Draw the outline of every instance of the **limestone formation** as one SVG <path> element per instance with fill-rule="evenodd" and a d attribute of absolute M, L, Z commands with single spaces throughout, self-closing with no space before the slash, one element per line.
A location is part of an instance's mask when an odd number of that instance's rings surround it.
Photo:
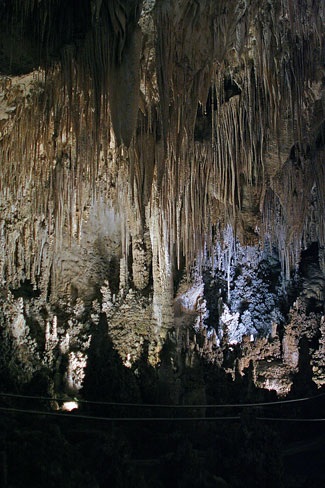
<path fill-rule="evenodd" d="M 301 338 L 308 340 L 314 381 L 320 388 L 324 383 L 325 215 L 325 83 L 324 79 L 325 9 L 323 0 L 200 0 L 119 0 L 83 1 L 83 8 L 75 10 L 72 2 L 16 0 L 0 6 L 0 291 L 3 356 L 13 347 L 12 369 L 21 369 L 21 382 L 45 366 L 52 371 L 54 389 L 80 390 L 93 327 L 99 327 L 101 313 L 107 318 L 107 331 L 126 365 L 130 366 L 140 357 L 145 341 L 150 342 L 149 359 L 156 365 L 164 343 L 173 337 L 179 362 L 192 366 L 199 355 L 235 376 L 252 367 L 253 380 L 258 386 L 287 394 L 299 369 Z"/>

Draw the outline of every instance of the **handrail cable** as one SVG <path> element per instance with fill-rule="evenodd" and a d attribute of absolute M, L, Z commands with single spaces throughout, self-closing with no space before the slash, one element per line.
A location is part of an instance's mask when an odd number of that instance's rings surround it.
<path fill-rule="evenodd" d="M 148 421 L 180 421 L 203 420 L 241 420 L 241 416 L 215 417 L 169 417 L 106 417 L 86 415 L 83 414 L 79 415 L 71 413 L 48 412 L 44 411 L 9 408 L 0 407 L 0 411 L 3 411 L 11 413 L 27 413 L 37 415 L 53 416 L 73 418 L 83 419 L 87 419 L 105 421 L 132 421 L 141 421 L 139 422 Z"/>
<path fill-rule="evenodd" d="M 137 407 L 162 408 L 177 408 L 175 409 L 184 408 L 235 408 L 248 407 L 271 406 L 294 403 L 309 401 L 325 396 L 325 392 L 315 396 L 294 399 L 268 402 L 242 403 L 232 404 L 193 404 L 195 405 L 166 404 L 133 403 L 121 402 L 111 402 L 64 398 L 59 398 L 39 396 L 24 395 L 0 392 L 0 397 L 7 397 L 29 399 L 35 399 L 47 401 L 55 401 L 60 402 L 75 401 L 79 404 L 86 404 L 101 405 L 114 406 Z"/>
<path fill-rule="evenodd" d="M 202 417 L 150 417 L 104 417 L 85 415 L 78 415 L 71 413 L 48 412 L 35 410 L 30 410 L 0 407 L 0 411 L 11 413 L 16 413 L 31 414 L 43 416 L 55 416 L 82 419 L 86 419 L 115 422 L 113 421 L 124 422 L 134 422 L 141 421 L 139 422 L 158 421 L 206 421 L 229 420 L 241 420 L 242 416 Z M 299 422 L 324 422 L 325 418 L 280 418 L 256 417 L 255 420 L 262 421 L 276 421 Z"/>

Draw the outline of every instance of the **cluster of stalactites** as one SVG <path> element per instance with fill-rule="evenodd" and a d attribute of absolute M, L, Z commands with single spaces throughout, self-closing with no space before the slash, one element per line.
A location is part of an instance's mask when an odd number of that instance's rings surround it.
<path fill-rule="evenodd" d="M 18 106 L 11 128 L 0 141 L 3 166 L 0 182 L 2 192 L 9 188 L 15 195 L 22 191 L 27 181 L 32 181 L 35 188 L 32 207 L 35 214 L 44 214 L 56 222 L 56 235 L 76 233 L 90 192 L 95 195 L 99 176 L 112 169 L 106 164 L 110 145 L 115 147 L 115 159 L 128 161 L 129 169 L 120 177 L 129 187 L 128 197 L 122 204 L 134 206 L 141 225 L 146 226 L 145 210 L 149 203 L 159 209 L 160 231 L 168 245 L 168 253 L 179 265 L 183 255 L 189 268 L 205 245 L 212 246 L 212 225 L 231 223 L 236 230 L 243 204 L 243 188 L 248 185 L 262 188 L 257 213 L 262 209 L 267 186 L 271 187 L 283 212 L 287 196 L 309 172 L 301 172 L 296 178 L 291 164 L 287 162 L 287 172 L 280 191 L 273 182 L 289 155 L 290 145 L 313 143 L 314 134 L 309 129 L 309 115 L 313 101 L 310 85 L 319 80 L 319 68 L 324 61 L 324 8 L 322 0 L 295 2 L 291 0 L 261 1 L 254 0 L 249 4 L 238 1 L 157 1 L 154 16 L 156 32 L 155 58 L 159 100 L 155 106 L 146 106 L 142 115 L 138 110 L 139 102 L 141 37 L 137 23 L 139 2 L 123 0 L 84 3 L 93 6 L 89 28 L 82 33 L 82 39 L 60 47 L 60 62 L 48 69 L 46 79 L 30 106 Z M 301 197 L 287 207 L 294 212 L 282 219 L 285 254 L 292 235 L 296 245 L 301 237 L 301 229 L 291 232 L 291 222 L 306 218 L 309 186 Z M 209 135 L 198 140 L 195 135 L 199 103 L 210 130 Z M 324 196 L 322 187 L 317 185 L 317 213 L 319 221 L 323 223 Z M 266 229 L 273 223 L 275 206 L 271 210 L 266 200 L 264 217 Z M 25 18 L 44 3 L 29 0 Z M 314 152 L 319 161 L 316 177 L 324 178 L 322 159 Z M 50 9 L 43 20 L 49 31 L 50 43 L 53 30 L 48 23 L 51 16 Z M 116 148 L 123 142 L 131 148 L 124 153 Z M 56 11 L 60 2 L 56 0 L 48 4 Z M 324 243 L 324 224 L 319 237 Z M 156 99 L 146 92 L 145 99 Z M 70 37 L 76 33 L 72 24 Z M 129 247 L 125 236 L 125 253 Z M 56 38 L 56 46 L 64 41 Z"/>
<path fill-rule="evenodd" d="M 295 160 L 289 159 L 285 164 L 274 180 L 272 189 L 268 189 L 265 195 L 263 211 L 264 220 L 263 225 L 263 236 L 267 236 L 273 244 L 277 246 L 285 278 L 289 280 L 291 271 L 299 264 L 301 250 L 306 248 L 313 242 L 318 242 L 320 247 L 324 248 L 325 226 L 324 215 L 325 203 L 324 184 L 325 180 L 324 159 L 325 155 L 324 150 L 318 150 L 312 159 L 305 159 L 303 153 Z"/>
<path fill-rule="evenodd" d="M 268 186 L 279 196 L 282 213 L 287 213 L 281 221 L 283 229 L 273 233 L 283 256 L 283 267 L 289 272 L 301 249 L 303 231 L 309 214 L 313 182 L 317 187 L 317 211 L 319 239 L 323 239 L 323 163 L 313 166 L 320 157 L 315 142 L 317 135 L 312 127 L 315 97 L 311 86 L 321 80 L 320 68 L 324 62 L 324 5 L 320 2 L 295 2 L 285 0 L 276 2 L 254 2 L 245 7 L 239 2 L 218 2 L 218 6 L 207 1 L 195 6 L 185 1 L 180 4 L 185 8 L 180 19 L 179 4 L 175 10 L 160 7 L 156 16 L 158 37 L 157 56 L 157 69 L 165 150 L 165 165 L 161 195 L 162 216 L 167 219 L 171 252 L 176 242 L 176 254 L 186 256 L 187 263 L 191 263 L 211 234 L 211 226 L 218 221 L 231 223 L 239 235 L 238 223 L 243 209 L 242 193 L 245 186 L 261 187 L 256 213 L 261 214 L 269 202 L 263 202 Z M 211 125 L 211 137 L 194 142 L 198 101 L 205 106 L 208 97 L 210 114 L 205 115 Z M 298 170 L 290 158 L 290 149 L 294 146 L 303 147 L 312 146 L 311 156 Z M 264 230 L 274 226 L 276 204 L 272 212 L 266 211 L 263 216 L 266 225 L 260 229 L 263 239 Z M 220 57 L 220 44 L 225 48 Z M 216 216 L 215 208 L 222 212 Z M 280 186 L 275 183 L 280 176 Z"/>

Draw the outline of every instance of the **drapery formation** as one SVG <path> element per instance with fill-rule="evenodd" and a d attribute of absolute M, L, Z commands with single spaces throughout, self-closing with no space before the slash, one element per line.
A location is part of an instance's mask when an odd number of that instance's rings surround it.
<path fill-rule="evenodd" d="M 46 280 L 50 280 L 51 256 L 64 238 L 79 239 L 90 203 L 99 198 L 109 200 L 121 218 L 122 253 L 125 263 L 134 241 L 138 250 L 149 248 L 151 231 L 152 261 L 160 271 L 186 264 L 188 269 L 202 251 L 212 249 L 214 229 L 230 224 L 242 242 L 254 243 L 267 237 L 277 246 L 287 275 L 297 260 L 304 243 L 316 240 L 324 247 L 324 3 L 320 0 L 230 1 L 158 0 L 150 11 L 150 2 L 125 0 L 27 1 L 5 3 L 0 19 L 5 36 L 25 42 L 26 53 L 17 52 L 12 41 L 11 53 L 1 61 L 3 100 L 12 110 L 1 123 L 1 201 L 5 217 L 2 222 L 3 255 L 1 265 L 2 279 L 17 285 L 24 276 L 47 289 Z M 16 212 L 20 224 L 11 230 L 9 221 Z M 135 261 L 142 251 L 133 253 Z"/>

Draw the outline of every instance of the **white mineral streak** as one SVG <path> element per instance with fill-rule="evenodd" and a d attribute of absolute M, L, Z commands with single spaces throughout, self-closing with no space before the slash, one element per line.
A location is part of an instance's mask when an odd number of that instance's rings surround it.
<path fill-rule="evenodd" d="M 299 361 L 299 347 L 298 349 L 299 341 L 299 337 L 296 333 L 292 333 L 287 326 L 285 335 L 282 343 L 283 349 L 283 357 L 284 363 L 293 369 L 297 368 Z"/>
<path fill-rule="evenodd" d="M 142 235 L 138 235 L 133 237 L 132 242 L 132 259 L 133 257 L 132 265 L 132 269 L 133 281 L 134 285 L 138 290 L 142 290 L 148 286 L 149 282 L 149 275 L 148 256 L 148 252 Z"/>
<path fill-rule="evenodd" d="M 162 337 L 166 336 L 166 329 L 173 324 L 174 315 L 173 310 L 173 280 L 171 259 L 169 253 L 169 247 L 166 235 L 167 231 L 166 227 L 166 223 L 160 213 L 158 208 L 154 206 L 152 211 L 151 220 L 150 234 L 152 250 L 152 263 L 153 285 L 153 317 L 157 327 L 156 331 L 157 335 Z"/>
<path fill-rule="evenodd" d="M 67 369 L 66 378 L 67 384 L 69 389 L 74 392 L 78 392 L 81 388 L 85 374 L 84 370 L 87 364 L 87 356 L 83 353 L 79 351 L 75 352 L 71 351 L 68 356 L 68 365 Z"/>
<path fill-rule="evenodd" d="M 224 334 L 228 335 L 228 340 L 229 344 L 236 344 L 241 341 L 242 336 L 245 332 L 245 328 L 239 328 L 239 319 L 240 315 L 239 312 L 233 313 L 230 312 L 229 307 L 225 304 L 223 312 L 220 319 L 220 324 L 224 330 Z"/>
<path fill-rule="evenodd" d="M 21 342 L 28 331 L 26 328 L 26 322 L 25 320 L 23 311 L 24 307 L 23 298 L 17 298 L 19 299 L 14 302 L 16 308 L 15 313 L 14 319 L 11 326 L 12 335 L 16 339 L 18 343 Z"/>
<path fill-rule="evenodd" d="M 112 294 L 107 280 L 106 279 L 100 290 L 102 295 L 102 312 L 106 313 L 107 317 L 109 318 L 111 313 L 114 306 L 114 304 L 112 300 Z"/>
<path fill-rule="evenodd" d="M 70 336 L 68 332 L 63 337 L 60 342 L 60 351 L 63 355 L 68 353 L 70 345 Z"/>
<path fill-rule="evenodd" d="M 325 316 L 322 316 L 320 329 L 320 333 L 318 349 L 316 349 L 312 356 L 313 380 L 317 385 L 320 389 L 325 383 Z"/>
<path fill-rule="evenodd" d="M 57 331 L 57 317 L 55 316 L 53 317 L 52 326 L 49 321 L 46 323 L 45 336 L 45 350 L 47 351 L 51 351 L 55 348 L 59 341 Z"/>
<path fill-rule="evenodd" d="M 180 306 L 182 310 L 190 312 L 202 312 L 202 302 L 204 299 L 204 286 L 203 282 L 199 283 L 194 283 L 192 287 L 185 292 L 176 296 L 175 302 Z"/>

